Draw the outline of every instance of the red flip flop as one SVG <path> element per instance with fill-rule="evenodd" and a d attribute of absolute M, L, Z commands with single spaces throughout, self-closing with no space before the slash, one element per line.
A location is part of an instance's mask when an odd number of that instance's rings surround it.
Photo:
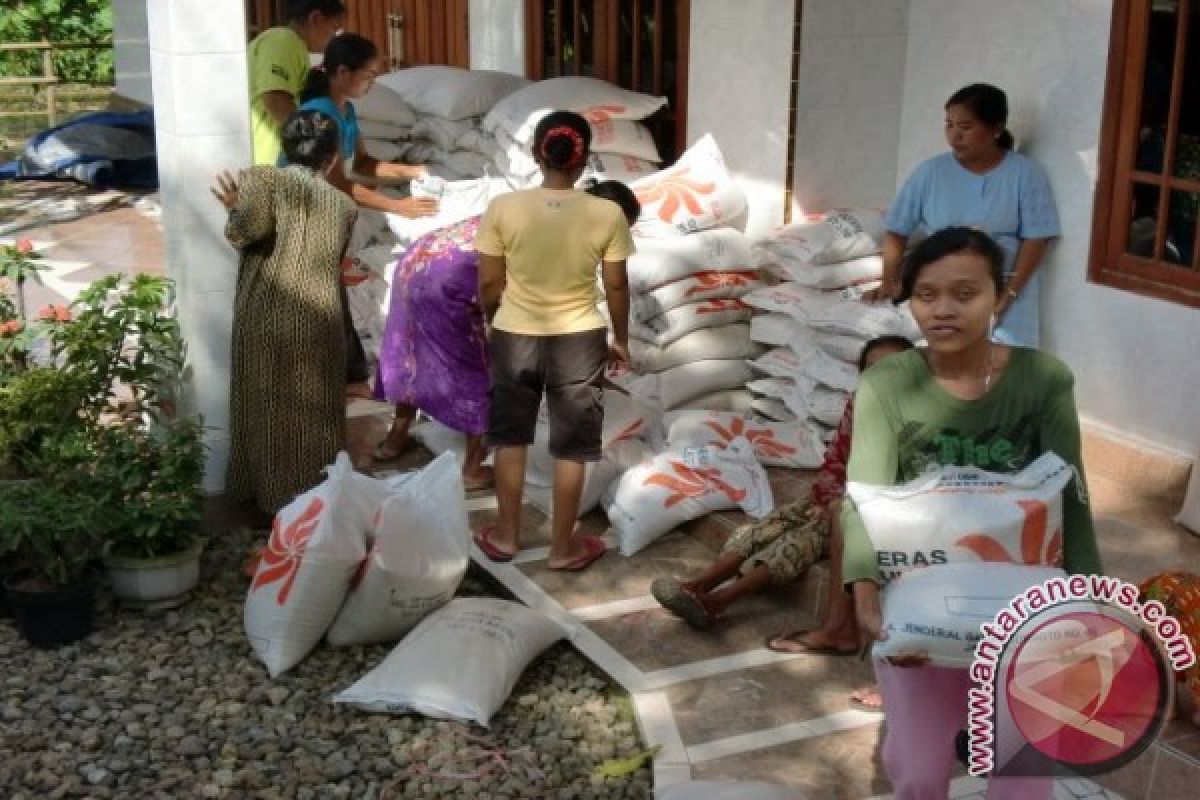
<path fill-rule="evenodd" d="M 559 567 L 550 567 L 551 570 L 577 572 L 585 569 L 604 555 L 608 548 L 606 543 L 598 537 L 592 536 L 587 536 L 582 538 L 585 548 L 585 553 L 569 563 Z"/>
<path fill-rule="evenodd" d="M 502 563 L 510 562 L 516 553 L 510 553 L 499 548 L 491 541 L 492 537 L 497 527 L 489 525 L 482 528 L 473 536 L 473 541 L 486 556 L 493 562 Z"/>

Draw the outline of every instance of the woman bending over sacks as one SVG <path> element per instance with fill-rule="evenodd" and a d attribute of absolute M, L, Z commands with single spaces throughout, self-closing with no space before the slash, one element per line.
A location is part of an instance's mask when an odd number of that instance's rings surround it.
<path fill-rule="evenodd" d="M 1036 350 L 996 344 L 990 334 L 1004 296 L 1004 252 L 985 232 L 953 226 L 930 235 L 907 256 L 902 269 L 898 301 L 907 300 L 928 346 L 889 358 L 864 373 L 856 392 L 848 482 L 887 486 L 909 481 L 935 466 L 971 466 L 995 472 L 1017 472 L 1045 453 L 1054 452 L 1075 469 L 1075 476 L 1063 491 L 1063 567 L 1068 573 L 1099 574 L 1102 568 L 1086 498 L 1072 373 L 1062 362 Z M 967 722 L 968 669 L 933 666 L 922 656 L 875 661 L 887 722 L 882 757 L 898 799 L 946 798 L 956 757 L 955 737 Z M 841 518 L 845 540 L 844 579 L 853 594 L 859 628 L 869 641 L 883 640 L 879 570 L 871 539 L 852 500 L 845 498 Z M 1049 798 L 1054 784 L 1050 778 L 991 778 L 988 798 Z M 993 454 L 1003 454 L 1004 463 L 993 463 Z"/>
<path fill-rule="evenodd" d="M 817 478 L 808 496 L 780 507 L 762 519 L 739 527 L 729 538 L 716 559 L 700 577 L 684 582 L 670 578 L 655 579 L 650 590 L 661 605 L 697 629 L 708 628 L 735 600 L 768 588 L 795 583 L 808 567 L 827 555 L 832 558 L 828 617 L 820 629 L 772 636 L 767 647 L 784 652 L 850 655 L 859 652 L 859 639 L 850 604 L 841 587 L 841 535 L 837 520 L 837 510 L 845 489 L 846 460 L 849 454 L 853 398 L 848 401 L 834 439 L 830 442 Z M 858 364 L 860 372 L 888 356 L 913 348 L 912 342 L 901 336 L 884 336 L 865 343 Z"/>

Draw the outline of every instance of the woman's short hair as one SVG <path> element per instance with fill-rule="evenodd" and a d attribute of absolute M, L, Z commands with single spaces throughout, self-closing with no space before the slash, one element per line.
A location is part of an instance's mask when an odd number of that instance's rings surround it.
<path fill-rule="evenodd" d="M 281 136 L 283 153 L 288 163 L 304 166 L 314 170 L 321 169 L 337 154 L 339 145 L 339 133 L 337 121 L 320 111 L 296 111 L 285 121 Z"/>
<path fill-rule="evenodd" d="M 935 232 L 916 245 L 903 259 L 901 278 L 901 290 L 896 300 L 897 304 L 911 299 L 920 272 L 927 266 L 948 256 L 960 253 L 970 253 L 983 257 L 987 262 L 991 279 L 999 296 L 1003 291 L 1004 285 L 1003 271 L 1004 257 L 1003 250 L 988 234 L 979 229 L 962 226 L 951 226 Z"/>
<path fill-rule="evenodd" d="M 592 137 L 591 127 L 587 120 L 579 114 L 568 111 L 554 111 L 541 119 L 535 129 L 533 141 L 533 155 L 542 165 L 563 172 L 569 172 L 583 167 L 589 154 Z"/>
<path fill-rule="evenodd" d="M 976 83 L 965 86 L 954 93 L 945 104 L 945 109 L 955 106 L 962 106 L 971 112 L 978 120 L 991 127 L 999 127 L 1001 131 L 997 138 L 997 145 L 1003 150 L 1011 150 L 1015 143 L 1012 134 L 1007 130 L 1008 106 L 1006 93 L 998 87 L 984 83 Z"/>
<path fill-rule="evenodd" d="M 631 226 L 637 221 L 641 211 L 641 205 L 636 195 L 625 183 L 615 180 L 606 180 L 594 183 L 586 188 L 587 193 L 613 202 L 620 206 L 628 222 Z"/>

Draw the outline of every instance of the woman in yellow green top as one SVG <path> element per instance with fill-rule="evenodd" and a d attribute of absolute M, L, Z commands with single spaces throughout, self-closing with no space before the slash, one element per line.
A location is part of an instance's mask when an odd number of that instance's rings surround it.
<path fill-rule="evenodd" d="M 954 227 L 939 230 L 916 247 L 904 261 L 898 303 L 907 300 L 928 346 L 892 356 L 864 372 L 856 392 L 848 481 L 893 486 L 941 466 L 971 466 L 1002 473 L 1018 471 L 1045 453 L 1053 451 L 1076 469 L 1063 495 L 1063 567 L 1070 573 L 1099 573 L 1102 569 L 1085 489 L 1072 373 L 1060 360 L 1036 350 L 994 343 L 990 334 L 1003 293 L 1003 251 L 987 234 L 972 228 Z M 968 670 L 930 665 L 921 657 L 875 662 L 888 723 L 882 756 L 897 798 L 946 798 L 954 762 L 956 733 L 966 727 Z M 871 641 L 881 639 L 880 570 L 875 550 L 852 499 L 843 500 L 844 581 L 852 589 L 861 632 Z M 1048 779 L 992 778 L 988 798 L 1048 798 L 1054 782 Z"/>
<path fill-rule="evenodd" d="M 299 95 L 310 67 L 309 53 L 322 53 L 328 43 L 345 22 L 346 8 L 342 0 L 289 0 L 286 5 L 286 25 L 269 28 L 247 46 L 253 163 L 257 165 L 276 166 L 281 156 L 281 133 L 284 123 L 297 108 Z"/>
<path fill-rule="evenodd" d="M 626 260 L 634 250 L 628 222 L 621 206 L 574 188 L 586 164 L 591 140 L 590 124 L 577 113 L 558 111 L 545 116 L 534 130 L 533 151 L 544 175 L 543 186 L 500 196 L 491 202 L 480 224 L 475 243 L 479 258 L 479 296 L 486 318 L 491 319 L 488 443 L 495 448 L 495 479 L 499 524 L 476 533 L 475 542 L 494 561 L 509 561 L 517 550 L 527 445 L 532 444 L 541 399 L 545 394 L 549 415 L 549 451 L 555 459 L 551 543 L 547 566 L 552 569 L 581 570 L 606 552 L 602 539 L 573 536 L 587 462 L 600 460 L 603 416 L 602 382 L 607 359 L 628 363 L 628 294 Z M 597 309 L 596 264 L 601 263 L 604 290 L 612 322 L 612 345 L 608 346 L 606 322 Z"/>

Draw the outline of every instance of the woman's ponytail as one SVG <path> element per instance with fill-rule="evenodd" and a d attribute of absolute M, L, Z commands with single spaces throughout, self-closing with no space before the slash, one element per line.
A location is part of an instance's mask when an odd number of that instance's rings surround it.
<path fill-rule="evenodd" d="M 312 67 L 308 72 L 303 86 L 299 95 L 299 100 L 301 104 L 317 98 L 329 96 L 330 92 L 330 81 L 328 73 L 323 64 Z"/>

